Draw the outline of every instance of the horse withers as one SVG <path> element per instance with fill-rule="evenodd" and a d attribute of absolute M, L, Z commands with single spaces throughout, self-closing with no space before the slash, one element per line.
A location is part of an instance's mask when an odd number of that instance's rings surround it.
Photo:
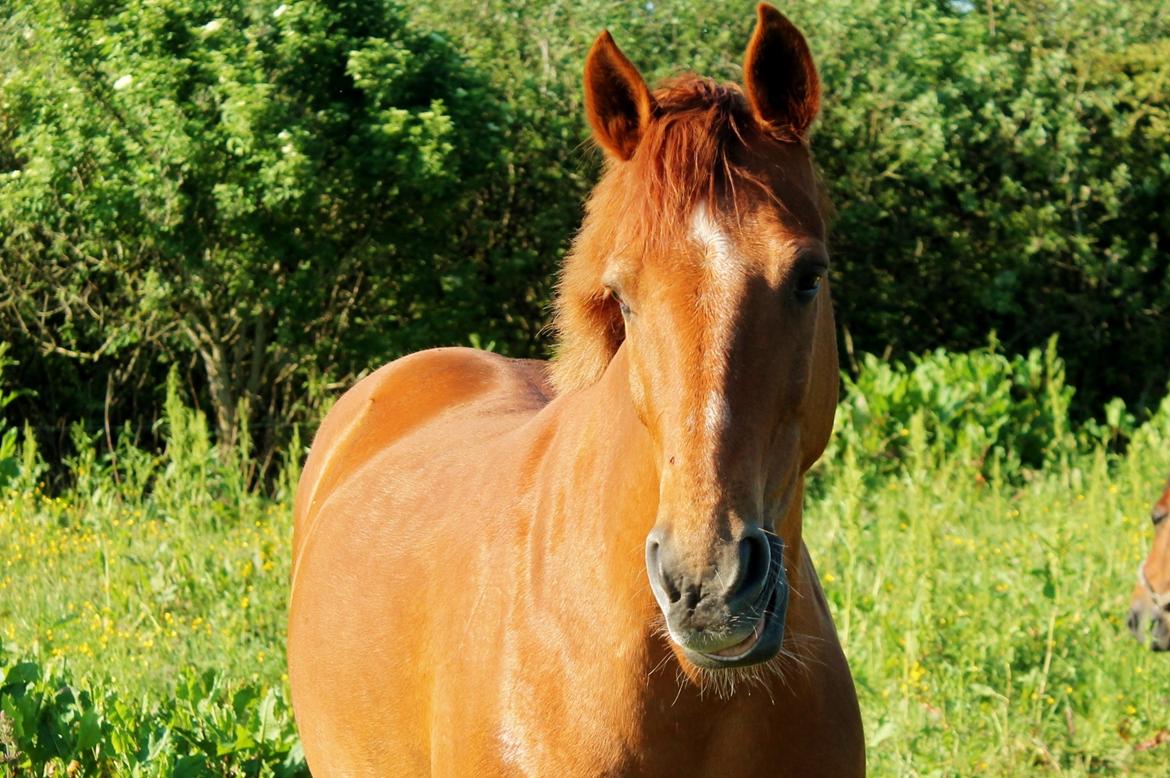
<path fill-rule="evenodd" d="M 763 4 L 745 58 L 743 88 L 685 75 L 652 92 L 606 32 L 596 40 L 585 61 L 585 112 L 608 162 L 561 276 L 555 308 L 556 358 L 548 365 L 464 349 L 427 350 L 386 365 L 347 392 L 322 423 L 297 492 L 288 654 L 295 715 L 314 775 L 525 775 L 856 776 L 864 773 L 864 741 L 854 685 L 802 532 L 803 478 L 827 445 L 836 408 L 838 376 L 822 192 L 806 141 L 821 100 L 818 76 L 804 37 L 781 13 Z"/>
<path fill-rule="evenodd" d="M 1138 567 L 1136 584 L 1131 597 L 1131 604 L 1127 622 L 1130 630 L 1136 639 L 1144 643 L 1149 637 L 1149 645 L 1155 651 L 1170 651 L 1170 521 L 1166 521 L 1170 513 L 1170 481 L 1168 481 L 1164 492 L 1153 508 L 1151 516 L 1154 527 L 1154 541 L 1148 556 Z"/>

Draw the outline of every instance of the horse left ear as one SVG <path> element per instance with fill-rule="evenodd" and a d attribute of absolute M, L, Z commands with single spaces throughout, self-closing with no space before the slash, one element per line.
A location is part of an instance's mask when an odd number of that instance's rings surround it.
<path fill-rule="evenodd" d="M 802 33 L 784 15 L 768 4 L 762 2 L 758 7 L 758 21 L 746 52 L 744 67 L 745 90 L 756 119 L 764 125 L 779 132 L 804 139 L 820 108 L 820 83 L 810 50 Z"/>
<path fill-rule="evenodd" d="M 623 161 L 630 159 L 653 115 L 656 104 L 639 71 L 619 49 L 608 31 L 603 31 L 590 49 L 585 63 L 584 90 L 586 113 L 596 139 L 612 155 Z"/>

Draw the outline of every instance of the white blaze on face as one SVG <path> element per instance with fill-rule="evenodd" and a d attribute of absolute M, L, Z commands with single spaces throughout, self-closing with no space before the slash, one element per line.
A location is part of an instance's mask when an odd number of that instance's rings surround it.
<path fill-rule="evenodd" d="M 690 237 L 702 246 L 708 281 L 703 291 L 705 302 L 704 307 L 711 317 L 704 341 L 704 369 L 709 388 L 703 400 L 702 425 L 709 440 L 715 440 L 730 424 L 730 414 L 723 392 L 731 334 L 736 311 L 735 293 L 742 277 L 742 264 L 731 238 L 714 217 L 705 201 L 700 201 L 691 216 Z"/>
<path fill-rule="evenodd" d="M 739 267 L 735 260 L 735 252 L 730 238 L 712 215 L 705 201 L 700 201 L 692 214 L 690 236 L 705 247 L 707 267 L 724 293 L 729 293 L 731 285 L 739 274 Z"/>

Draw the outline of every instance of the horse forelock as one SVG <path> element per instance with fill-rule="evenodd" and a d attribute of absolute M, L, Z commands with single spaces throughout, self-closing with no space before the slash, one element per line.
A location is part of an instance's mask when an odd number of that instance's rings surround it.
<path fill-rule="evenodd" d="M 741 208 L 752 195 L 777 200 L 764 173 L 750 168 L 748 146 L 763 135 L 782 142 L 805 143 L 804 138 L 780 136 L 758 124 L 740 87 L 686 74 L 668 81 L 654 92 L 657 109 L 630 161 L 611 162 L 587 203 L 584 223 L 562 268 L 552 319 L 556 340 L 552 376 L 557 392 L 581 388 L 597 382 L 625 336 L 618 306 L 608 296 L 602 276 L 616 255 L 635 262 L 679 262 L 680 252 L 672 251 L 693 231 L 695 212 L 701 208 L 710 220 L 739 219 Z"/>

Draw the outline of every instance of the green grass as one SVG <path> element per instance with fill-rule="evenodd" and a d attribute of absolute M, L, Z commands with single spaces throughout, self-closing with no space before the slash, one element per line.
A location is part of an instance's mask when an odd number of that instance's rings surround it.
<path fill-rule="evenodd" d="M 30 442 L 26 439 L 21 477 L 0 493 L 0 772 L 41 774 L 46 764 L 65 771 L 73 761 L 83 774 L 202 775 L 287 775 L 305 772 L 291 716 L 283 656 L 291 518 L 288 494 L 292 471 L 282 480 L 278 499 L 267 499 L 246 488 L 247 460 L 211 447 L 203 418 L 183 408 L 172 385 L 167 407 L 168 447 L 159 457 L 122 445 L 114 458 L 96 456 L 95 441 L 75 432 L 79 455 L 69 463 L 71 487 L 58 496 L 45 495 L 36 480 L 40 469 Z"/>
<path fill-rule="evenodd" d="M 1085 454 L 1016 488 L 983 478 L 973 469 L 926 456 L 880 483 L 867 485 L 863 470 L 851 461 L 824 465 L 836 471 L 825 494 L 807 506 L 806 529 L 854 675 L 866 726 L 869 762 L 874 775 L 1165 774 L 1170 745 L 1142 750 L 1166 726 L 1170 701 L 1167 656 L 1154 654 L 1131 638 L 1124 625 L 1136 565 L 1150 547 L 1148 511 L 1170 466 L 1170 448 L 1164 438 L 1159 445 L 1136 446 L 1126 458 L 1111 462 L 1100 452 Z"/>
<path fill-rule="evenodd" d="M 1170 660 L 1135 643 L 1123 628 L 1134 568 L 1149 546 L 1147 511 L 1170 465 L 1170 403 L 1132 437 L 1124 457 L 1086 439 L 1047 453 L 1044 469 L 1026 470 L 1015 457 L 993 454 L 988 461 L 931 437 L 932 416 L 919 409 L 896 432 L 898 460 L 877 462 L 865 446 L 840 446 L 817 469 L 806 511 L 806 531 L 858 686 L 873 775 L 1165 774 L 1170 745 L 1145 748 L 1168 723 Z M 183 407 L 173 385 L 166 418 L 170 444 L 157 456 L 120 445 L 116 459 L 96 454 L 101 445 L 79 433 L 66 488 L 51 497 L 37 486 L 43 472 L 30 442 L 8 445 L 10 478 L 0 497 L 0 774 L 74 773 L 89 775 L 293 775 L 305 772 L 289 707 L 283 655 L 294 461 L 269 499 L 247 489 L 247 458 L 212 447 L 202 418 Z"/>

